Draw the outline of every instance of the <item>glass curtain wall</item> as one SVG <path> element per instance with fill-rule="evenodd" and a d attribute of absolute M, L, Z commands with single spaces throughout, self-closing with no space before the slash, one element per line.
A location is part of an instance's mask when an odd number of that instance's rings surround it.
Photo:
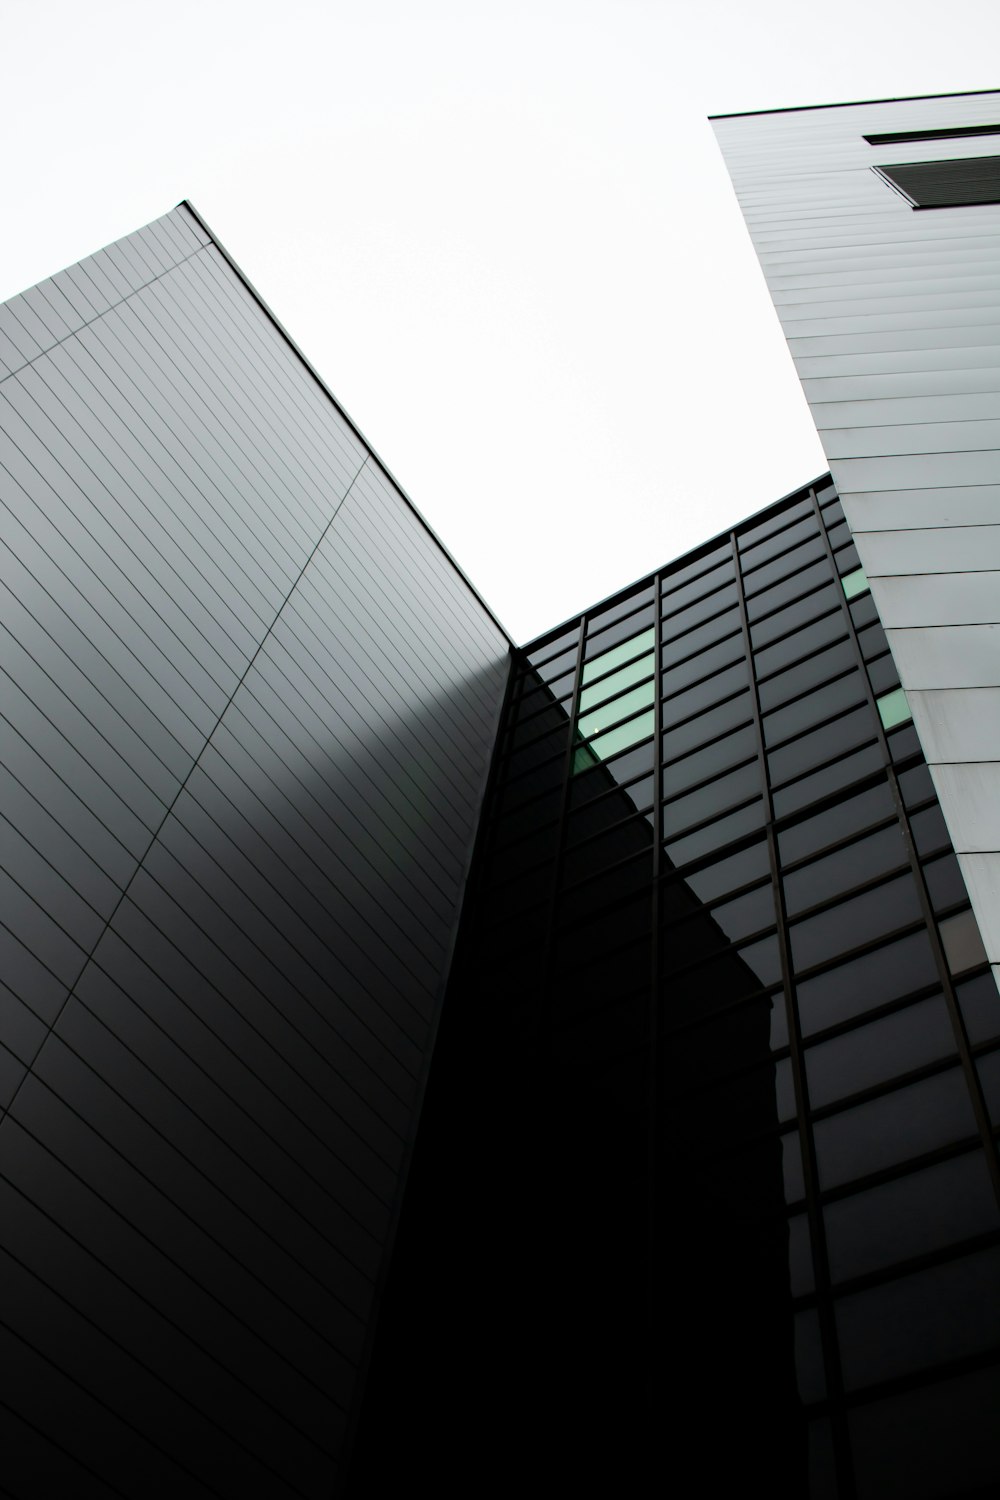
<path fill-rule="evenodd" d="M 459 1374 L 443 1396 L 456 1464 L 489 1450 L 494 1473 L 513 1479 L 530 1438 L 577 1493 L 608 1493 L 646 1471 L 697 1474 L 708 1492 L 755 1473 L 779 1497 L 962 1494 L 997 1479 L 988 1412 L 1000 1397 L 1000 1227 L 994 1135 L 1000 1098 L 1000 1004 L 919 743 L 837 495 L 828 480 L 806 489 L 526 648 L 515 665 L 469 899 L 402 1230 L 404 1251 L 424 1238 L 420 1294 L 437 1287 L 432 1336 Z M 464 1248 L 443 1276 L 428 1269 L 457 1214 Z"/>

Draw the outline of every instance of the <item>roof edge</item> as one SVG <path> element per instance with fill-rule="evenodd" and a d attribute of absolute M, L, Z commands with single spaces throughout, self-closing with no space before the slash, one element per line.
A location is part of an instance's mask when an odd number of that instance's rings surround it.
<path fill-rule="evenodd" d="M 559 624 L 543 632 L 517 648 L 521 653 L 536 649 L 539 642 L 544 643 L 547 637 L 559 634 L 584 617 L 598 612 L 631 589 L 637 589 L 674 565 L 703 552 L 709 552 L 727 537 L 763 520 L 768 514 L 807 492 L 816 490 L 832 480 L 832 473 L 828 470 L 791 490 L 745 517 L 655 568 L 565 619 Z"/>
<path fill-rule="evenodd" d="M 452 567 L 468 588 L 512 648 L 516 645 L 514 638 L 498 618 L 416 505 L 312 364 L 200 213 L 188 199 L 184 199 L 177 205 L 188 211 L 256 302 L 275 329 L 309 373 L 354 434 L 367 450 Z"/>
<path fill-rule="evenodd" d="M 715 120 L 749 117 L 772 114 L 855 107 L 862 107 L 868 105 L 950 98 L 967 97 L 994 94 L 1000 94 L 1000 87 L 984 89 L 946 92 L 919 95 L 897 96 L 875 99 L 847 101 L 816 105 L 781 107 L 773 109 L 756 110 L 711 114 L 707 117 L 710 121 Z"/>

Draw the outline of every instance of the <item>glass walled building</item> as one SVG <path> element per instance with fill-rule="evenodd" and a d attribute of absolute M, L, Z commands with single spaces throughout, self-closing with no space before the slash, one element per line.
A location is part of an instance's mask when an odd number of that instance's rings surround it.
<path fill-rule="evenodd" d="M 776 1496 L 985 1495 L 999 1477 L 989 1410 L 1000 1394 L 996 1292 L 1000 1255 L 994 1127 L 1000 1102 L 1000 1003 L 920 744 L 836 491 L 825 478 L 517 653 L 464 923 L 389 1289 L 356 1468 L 356 1495 L 383 1493 L 421 1433 L 448 1494 L 483 1474 L 512 1485 L 531 1450 L 569 1492 L 631 1494 L 654 1463 L 666 1483 L 694 1473 L 707 1492 L 732 1493 L 749 1473 Z M 422 1390 L 419 1366 L 431 1348 L 446 1372 Z"/>

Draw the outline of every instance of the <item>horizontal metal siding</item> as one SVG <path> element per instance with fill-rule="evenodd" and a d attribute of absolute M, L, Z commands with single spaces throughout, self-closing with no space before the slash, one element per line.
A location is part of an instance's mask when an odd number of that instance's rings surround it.
<path fill-rule="evenodd" d="M 1000 966 L 1000 847 L 970 843 L 969 831 L 983 796 L 983 776 L 998 758 L 968 733 L 973 705 L 1000 688 L 1000 572 L 996 560 L 1000 530 L 1000 280 L 1000 204 L 916 212 L 870 168 L 888 164 L 995 160 L 996 138 L 986 136 L 868 145 L 864 135 L 975 126 L 996 119 L 1000 93 L 871 104 L 718 120 L 715 127 L 898 664 L 991 959 Z"/>

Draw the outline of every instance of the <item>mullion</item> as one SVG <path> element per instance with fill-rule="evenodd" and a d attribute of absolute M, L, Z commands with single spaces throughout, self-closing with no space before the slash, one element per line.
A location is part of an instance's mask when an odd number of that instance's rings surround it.
<path fill-rule="evenodd" d="M 758 689 L 755 682 L 753 690 L 756 729 L 763 780 L 767 822 L 768 854 L 774 891 L 793 1083 L 798 1109 L 797 1128 L 802 1157 L 807 1219 L 809 1230 L 827 1396 L 830 1402 L 837 1471 L 845 1500 L 850 1500 L 856 1492 L 850 1446 L 842 1405 L 844 1387 L 835 1322 L 830 1299 L 831 1278 L 822 1213 L 818 1201 L 819 1171 L 811 1124 L 803 1042 L 793 988 L 793 961 L 776 834 L 769 750 L 766 746 Z M 742 573 L 740 577 L 740 602 L 745 648 L 751 661 L 753 640 Z M 810 490 L 813 512 L 821 525 L 814 490 Z M 785 600 L 779 609 L 797 601 Z"/>

